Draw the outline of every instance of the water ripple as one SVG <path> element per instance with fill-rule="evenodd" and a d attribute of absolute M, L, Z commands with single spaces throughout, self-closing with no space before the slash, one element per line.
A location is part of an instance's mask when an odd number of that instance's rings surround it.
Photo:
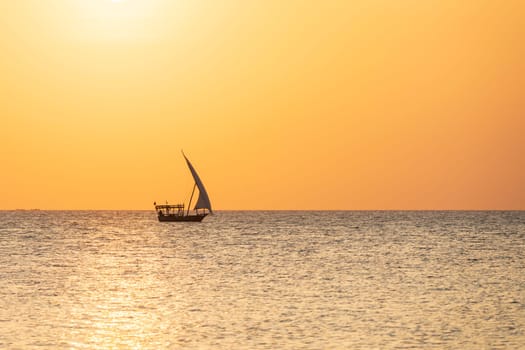
<path fill-rule="evenodd" d="M 372 349 L 422 349 L 462 348 L 521 349 L 525 343 L 525 212 L 220 212 L 200 224 L 158 223 L 152 212 L 77 211 L 69 212 L 0 212 L 0 349 L 124 349 L 133 348 L 156 349 L 240 349 Z"/>

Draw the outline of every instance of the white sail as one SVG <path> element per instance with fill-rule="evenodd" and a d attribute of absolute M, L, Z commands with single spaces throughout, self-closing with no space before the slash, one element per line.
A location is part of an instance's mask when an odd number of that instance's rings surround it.
<path fill-rule="evenodd" d="M 194 209 L 208 209 L 212 215 L 213 213 L 210 201 L 204 185 L 201 180 L 196 171 L 190 162 L 187 158 L 183 152 L 183 155 L 191 172 L 197 186 L 199 190 L 199 196 Z"/>

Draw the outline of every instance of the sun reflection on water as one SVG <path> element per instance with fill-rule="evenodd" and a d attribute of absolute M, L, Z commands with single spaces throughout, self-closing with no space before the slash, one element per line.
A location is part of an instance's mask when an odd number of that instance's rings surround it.
<path fill-rule="evenodd" d="M 151 236 L 137 241 L 132 254 L 125 254 L 120 249 L 122 244 L 119 237 L 114 237 L 82 252 L 79 262 L 78 274 L 71 283 L 71 287 L 76 291 L 70 294 L 70 307 L 68 321 L 71 334 L 64 335 L 63 339 L 76 339 L 70 345 L 76 348 L 95 348 L 102 349 L 125 348 L 136 349 L 164 347 L 167 332 L 173 333 L 170 326 L 174 319 L 165 317 L 175 314 L 177 309 L 168 280 L 164 277 L 160 258 L 148 255 L 148 249 L 141 244 L 158 238 Z"/>

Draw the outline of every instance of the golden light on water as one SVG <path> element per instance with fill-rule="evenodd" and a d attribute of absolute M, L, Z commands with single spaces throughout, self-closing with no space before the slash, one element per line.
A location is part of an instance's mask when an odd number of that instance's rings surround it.
<path fill-rule="evenodd" d="M 65 293 L 64 300 L 71 303 L 68 307 L 67 329 L 71 331 L 62 335 L 65 341 L 78 348 L 90 347 L 96 349 L 120 348 L 139 349 L 155 347 L 156 348 L 165 348 L 166 334 L 177 335 L 176 324 L 180 305 L 185 303 L 184 295 L 179 296 L 170 279 L 163 275 L 165 267 L 161 258 L 143 259 L 137 255 L 124 256 L 118 253 L 121 245 L 120 239 L 111 239 L 98 246 L 95 254 L 89 250 L 78 253 L 78 275 L 69 276 L 68 284 L 69 288 Z M 151 234 L 139 239 L 140 243 L 136 252 L 147 253 L 148 249 L 139 246 L 143 243 L 156 244 L 159 238 Z M 185 279 L 184 268 L 179 268 L 175 277 L 180 281 Z M 81 297 L 71 293 L 69 289 L 86 291 Z M 164 306 L 159 309 L 159 302 Z M 76 340 L 71 343 L 71 337 Z"/>
<path fill-rule="evenodd" d="M 213 349 L 315 349 L 434 348 L 477 349 L 489 347 L 517 349 L 524 343 L 523 296 L 523 212 L 327 211 L 242 211 L 220 212 L 199 224 L 173 226 L 157 222 L 152 211 L 1 211 L 0 216 L 4 225 L 0 242 L 0 321 L 0 338 L 5 349 L 62 348 L 87 349 L 161 349 L 184 348 Z"/>

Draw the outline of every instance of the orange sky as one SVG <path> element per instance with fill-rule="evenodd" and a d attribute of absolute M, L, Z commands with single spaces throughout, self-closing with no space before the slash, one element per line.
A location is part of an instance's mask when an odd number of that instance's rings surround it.
<path fill-rule="evenodd" d="M 525 209 L 525 2 L 520 0 L 494 1 L 405 0 L 309 1 L 55 0 L 0 1 L 0 209 L 29 208 L 54 209 L 152 209 L 152 201 L 187 201 L 193 183 L 180 152 L 183 148 L 206 184 L 214 209 Z"/>

